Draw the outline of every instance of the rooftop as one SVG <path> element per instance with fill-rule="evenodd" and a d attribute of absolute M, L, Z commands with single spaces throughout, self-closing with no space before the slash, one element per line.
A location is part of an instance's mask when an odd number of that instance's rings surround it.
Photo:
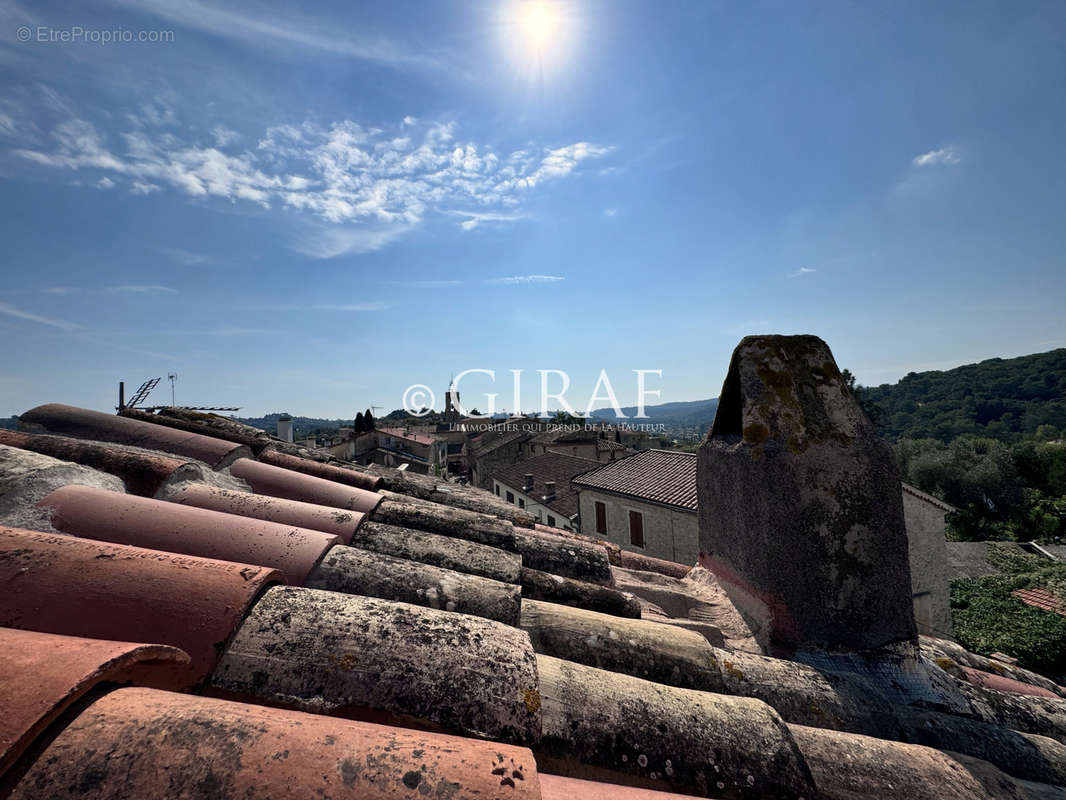
<path fill-rule="evenodd" d="M 571 481 L 574 477 L 597 467 L 598 461 L 550 451 L 513 464 L 496 466 L 491 473 L 491 477 L 512 488 L 536 498 L 540 502 L 568 519 L 578 513 L 577 495 L 571 486 Z M 555 482 L 556 490 L 554 500 L 545 500 L 545 482 Z M 532 489 L 524 489 L 526 474 L 532 474 L 534 482 Z"/>
<path fill-rule="evenodd" d="M 575 487 L 597 489 L 649 501 L 678 507 L 693 512 L 697 510 L 696 473 L 697 459 L 695 454 L 673 451 L 650 449 L 607 464 L 574 480 Z"/>
<path fill-rule="evenodd" d="M 937 708 L 902 705 L 869 677 L 767 656 L 712 574 L 697 566 L 685 575 L 597 540 L 535 524 L 532 516 L 481 490 L 382 467 L 359 467 L 204 416 L 188 413 L 108 415 L 64 406 L 41 406 L 22 415 L 23 432 L 0 431 L 0 690 L 6 705 L 0 724 L 0 770 L 5 797 L 171 797 L 485 798 L 662 800 L 678 796 L 852 800 L 857 797 L 1060 799 L 1066 795 L 1066 691 L 1047 678 L 968 653 L 953 642 L 922 638 L 923 663 L 952 701 Z"/>

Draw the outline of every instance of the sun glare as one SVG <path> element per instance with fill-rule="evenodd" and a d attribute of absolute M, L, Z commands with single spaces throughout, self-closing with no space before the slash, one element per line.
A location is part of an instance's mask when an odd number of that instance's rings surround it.
<path fill-rule="evenodd" d="M 531 49 L 539 53 L 549 49 L 557 37 L 559 32 L 561 17 L 559 10 L 556 4 L 547 0 L 524 0 L 518 10 L 519 25 L 526 42 Z"/>

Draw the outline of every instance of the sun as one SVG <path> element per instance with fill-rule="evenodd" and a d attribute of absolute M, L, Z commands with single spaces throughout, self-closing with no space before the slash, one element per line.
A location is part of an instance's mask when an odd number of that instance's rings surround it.
<path fill-rule="evenodd" d="M 524 0 L 518 8 L 518 24 L 527 45 L 533 51 L 541 53 L 550 48 L 558 37 L 561 20 L 561 14 L 557 5 L 549 0 Z"/>

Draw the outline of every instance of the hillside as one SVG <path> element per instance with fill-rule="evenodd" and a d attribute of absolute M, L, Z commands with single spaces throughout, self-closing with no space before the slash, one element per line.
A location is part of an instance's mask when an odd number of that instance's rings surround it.
<path fill-rule="evenodd" d="M 1014 441 L 1033 433 L 1042 425 L 1052 426 L 1059 432 L 1066 431 L 1066 347 L 1052 351 L 1010 359 L 995 358 L 945 371 L 911 372 L 895 384 L 861 388 L 859 392 L 865 406 L 872 411 L 883 435 L 893 441 L 903 438 L 931 438 L 947 442 L 961 435 L 977 435 L 1007 441 Z"/>
<path fill-rule="evenodd" d="M 718 398 L 705 400 L 676 402 L 644 406 L 648 419 L 634 420 L 637 410 L 636 406 L 624 407 L 620 410 L 629 418 L 628 422 L 637 422 L 651 424 L 663 424 L 669 427 L 696 427 L 709 428 L 714 418 L 718 404 Z M 592 417 L 598 420 L 613 421 L 615 416 L 614 410 L 609 408 L 594 411 Z"/>

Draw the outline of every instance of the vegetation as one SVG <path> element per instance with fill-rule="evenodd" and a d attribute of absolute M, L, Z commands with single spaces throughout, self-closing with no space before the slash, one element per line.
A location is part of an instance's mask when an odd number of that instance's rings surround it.
<path fill-rule="evenodd" d="M 895 385 L 860 387 L 846 369 L 842 373 L 870 418 L 895 446 L 903 480 L 959 508 L 949 519 L 949 537 L 961 540 L 1046 540 L 1066 536 L 1066 442 L 1061 441 L 1066 427 L 1066 348 L 1013 359 L 994 359 L 945 371 L 910 373 Z"/>
<path fill-rule="evenodd" d="M 1012 591 L 1023 588 L 1046 588 L 1062 602 L 1066 599 L 1066 563 L 1049 564 L 1046 560 L 1002 550 L 991 549 L 988 561 L 1007 574 L 982 578 L 957 580 L 951 584 L 951 603 L 955 638 L 967 649 L 980 653 L 1003 652 L 1017 658 L 1022 666 L 1050 676 L 1063 676 L 1066 671 L 1066 617 L 1028 606 L 1012 595 Z"/>

